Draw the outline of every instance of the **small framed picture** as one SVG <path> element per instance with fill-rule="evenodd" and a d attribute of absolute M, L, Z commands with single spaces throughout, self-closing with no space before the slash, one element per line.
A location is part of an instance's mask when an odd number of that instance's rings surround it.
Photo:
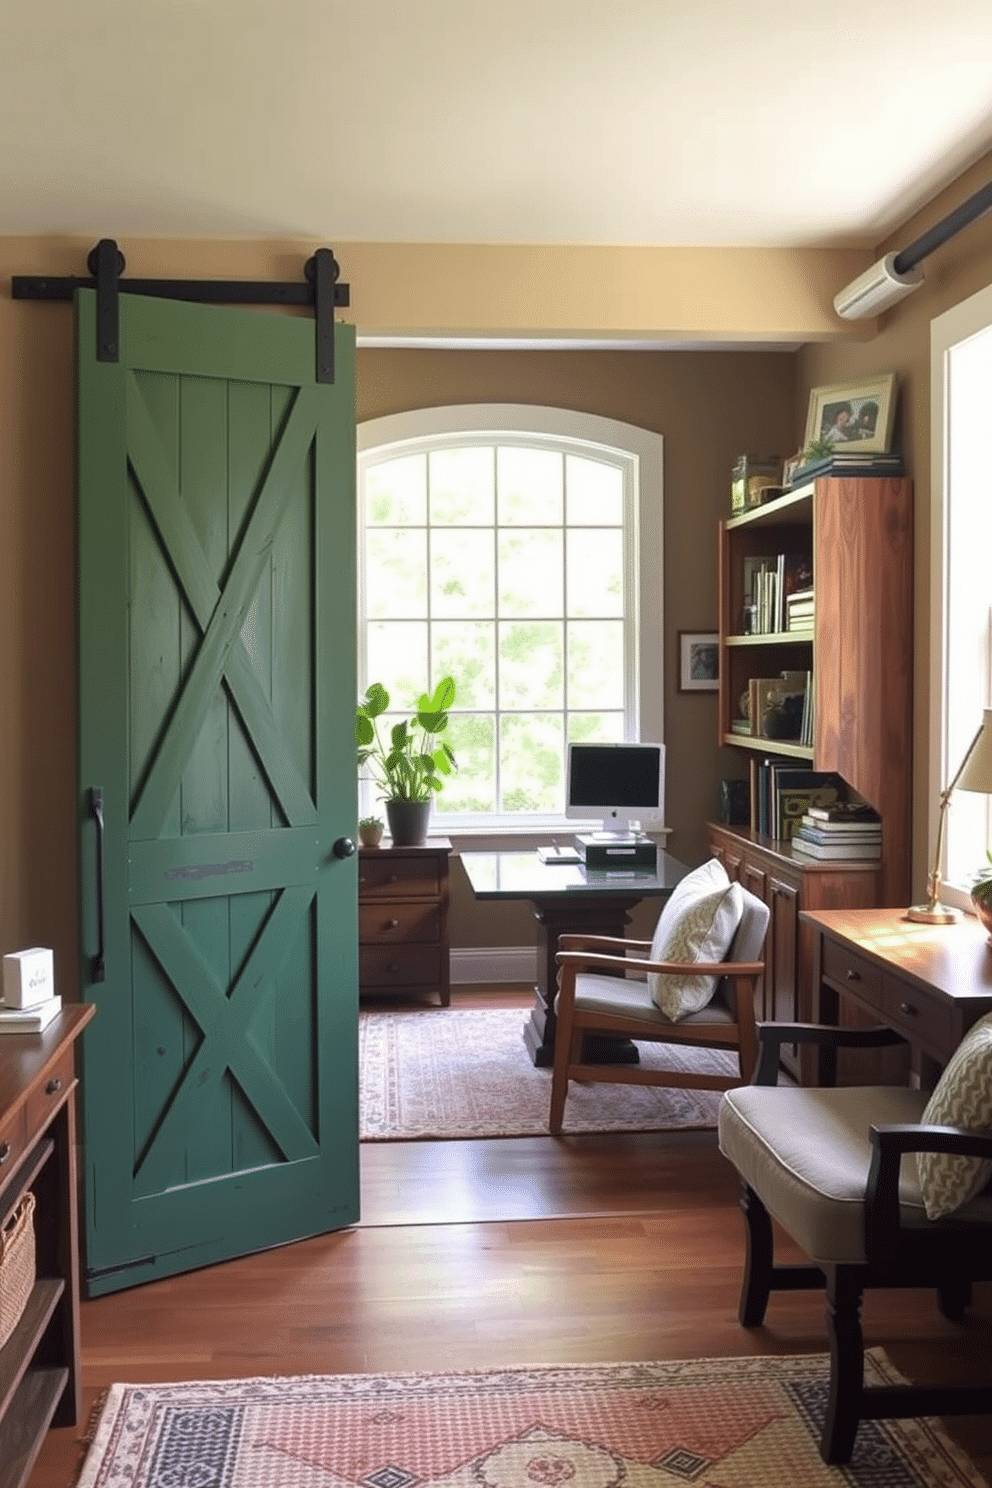
<path fill-rule="evenodd" d="M 718 633 L 679 632 L 679 691 L 714 691 L 718 689 L 719 669 Z"/>
<path fill-rule="evenodd" d="M 815 443 L 833 445 L 839 450 L 864 453 L 888 453 L 890 449 L 895 409 L 895 373 L 888 373 L 861 382 L 811 388 L 804 447 Z"/>

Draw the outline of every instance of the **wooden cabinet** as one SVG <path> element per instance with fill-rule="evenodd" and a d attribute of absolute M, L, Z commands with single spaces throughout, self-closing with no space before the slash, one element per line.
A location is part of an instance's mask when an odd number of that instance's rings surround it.
<path fill-rule="evenodd" d="M 75 1087 L 74 1042 L 81 1029 L 96 1010 L 92 1005 L 66 1007 L 43 1034 L 3 1035 L 0 1039 L 0 1226 L 6 1223 L 28 1190 L 35 1196 L 36 1278 L 22 1316 L 0 1352 L 0 1488 L 19 1488 L 26 1483 L 48 1425 L 78 1425 L 82 1405 L 79 1338 L 79 1278 L 74 1091 Z"/>
<path fill-rule="evenodd" d="M 814 1020 L 813 935 L 800 919 L 801 911 L 889 906 L 909 903 L 911 874 L 912 666 L 912 485 L 903 479 L 826 478 L 721 524 L 719 541 L 720 613 L 719 743 L 736 747 L 742 760 L 772 758 L 808 761 L 815 770 L 835 771 L 880 813 L 882 824 L 882 861 L 813 861 L 794 852 L 789 844 L 744 828 L 711 825 L 710 848 L 731 875 L 767 902 L 771 913 L 766 952 L 767 968 L 757 1013 L 767 1021 Z M 809 633 L 744 634 L 744 561 L 781 552 L 807 554 L 812 559 L 815 617 Z M 730 728 L 749 678 L 776 675 L 784 669 L 811 671 L 814 715 L 812 747 L 740 735 Z M 794 1051 L 783 1060 L 798 1077 L 812 1078 L 812 1054 Z M 853 1003 L 843 1002 L 840 1021 L 855 1027 L 870 1020 Z"/>
<path fill-rule="evenodd" d="M 449 867 L 450 841 L 438 838 L 421 846 L 361 848 L 359 852 L 359 996 L 397 992 L 414 994 L 437 993 L 442 1006 L 450 1005 L 450 954 L 448 932 Z"/>
<path fill-rule="evenodd" d="M 740 828 L 709 824 L 709 851 L 722 862 L 729 875 L 769 904 L 770 918 L 766 942 L 766 974 L 759 989 L 756 1013 L 760 1020 L 816 1022 L 817 1008 L 813 930 L 799 917 L 803 910 L 843 909 L 878 906 L 882 889 L 881 866 L 875 863 L 853 867 L 847 863 L 806 864 L 788 845 Z M 815 1050 L 791 1046 L 783 1050 L 783 1065 L 792 1075 L 805 1081 L 813 1080 Z M 866 1026 L 873 1020 L 853 1005 L 843 1003 L 841 1021 L 844 1026 Z M 860 1069 L 856 1056 L 844 1068 L 845 1083 L 854 1083 Z M 892 1080 L 903 1077 L 906 1063 L 890 1058 Z M 879 1084 L 878 1053 L 871 1051 L 872 1077 Z"/>
<path fill-rule="evenodd" d="M 912 675 L 913 643 L 912 574 L 912 484 L 906 479 L 826 478 L 721 524 L 719 545 L 720 633 L 719 735 L 721 744 L 734 746 L 745 755 L 809 761 L 816 770 L 835 771 L 879 812 L 882 820 L 883 850 L 877 905 L 909 902 L 911 874 Z M 781 552 L 808 553 L 812 560 L 815 615 L 811 631 L 744 634 L 744 568 L 746 559 Z M 750 677 L 774 677 L 785 669 L 812 672 L 813 744 L 809 747 L 735 733 L 731 726 Z"/>

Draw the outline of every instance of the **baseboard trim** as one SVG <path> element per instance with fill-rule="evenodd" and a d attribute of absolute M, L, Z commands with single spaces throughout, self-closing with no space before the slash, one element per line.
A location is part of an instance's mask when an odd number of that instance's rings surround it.
<path fill-rule="evenodd" d="M 537 948 L 533 946 L 514 947 L 452 948 L 450 952 L 450 980 L 453 985 L 496 983 L 536 982 L 537 972 Z"/>

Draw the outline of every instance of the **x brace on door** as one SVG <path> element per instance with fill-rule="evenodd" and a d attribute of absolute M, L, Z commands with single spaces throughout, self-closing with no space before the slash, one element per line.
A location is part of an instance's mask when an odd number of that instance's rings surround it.
<path fill-rule="evenodd" d="M 271 305 L 313 305 L 316 334 L 316 380 L 321 383 L 334 383 L 334 309 L 350 305 L 350 286 L 339 282 L 340 267 L 331 249 L 320 247 L 304 264 L 305 283 L 222 280 L 121 279 L 127 263 L 114 240 L 102 239 L 86 258 L 91 277 L 13 276 L 11 282 L 12 299 L 69 301 L 80 287 L 97 290 L 97 361 L 118 361 L 118 297 L 120 292 L 212 304 Z"/>

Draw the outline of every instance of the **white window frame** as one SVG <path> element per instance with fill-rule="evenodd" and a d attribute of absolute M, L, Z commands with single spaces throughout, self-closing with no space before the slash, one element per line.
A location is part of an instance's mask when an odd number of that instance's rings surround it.
<path fill-rule="evenodd" d="M 362 421 L 357 429 L 359 511 L 358 598 L 358 669 L 360 682 L 366 677 L 365 578 L 363 569 L 364 473 L 371 457 L 397 456 L 435 447 L 442 441 L 455 442 L 458 436 L 503 437 L 521 443 L 541 444 L 594 458 L 598 455 L 622 466 L 632 505 L 633 516 L 625 585 L 633 598 L 634 638 L 628 656 L 626 737 L 664 743 L 663 546 L 663 436 L 624 422 L 567 409 L 525 404 L 464 404 L 421 409 Z M 575 832 L 581 824 L 557 815 L 529 815 L 524 823 L 505 817 L 472 818 L 456 816 L 439 819 L 437 829 L 465 845 L 468 838 L 494 838 L 547 837 L 549 830 Z M 659 822 L 652 831 L 665 831 Z"/>
<path fill-rule="evenodd" d="M 992 329 L 992 285 L 931 321 L 931 457 L 930 710 L 928 773 L 928 820 L 927 871 L 932 866 L 937 836 L 941 793 L 954 775 L 981 720 L 983 706 L 989 706 L 989 677 L 975 679 L 976 691 L 972 707 L 953 709 L 949 695 L 949 629 L 952 483 L 950 476 L 950 437 L 953 353 L 963 342 Z M 966 875 L 981 866 L 980 860 L 970 864 L 966 872 L 962 863 L 954 864 L 954 817 L 967 793 L 955 792 L 951 798 L 945 832 L 941 898 L 950 905 L 966 911 L 971 908 Z M 984 802 L 986 846 L 992 842 L 989 799 Z M 978 691 L 984 682 L 984 696 Z"/>

